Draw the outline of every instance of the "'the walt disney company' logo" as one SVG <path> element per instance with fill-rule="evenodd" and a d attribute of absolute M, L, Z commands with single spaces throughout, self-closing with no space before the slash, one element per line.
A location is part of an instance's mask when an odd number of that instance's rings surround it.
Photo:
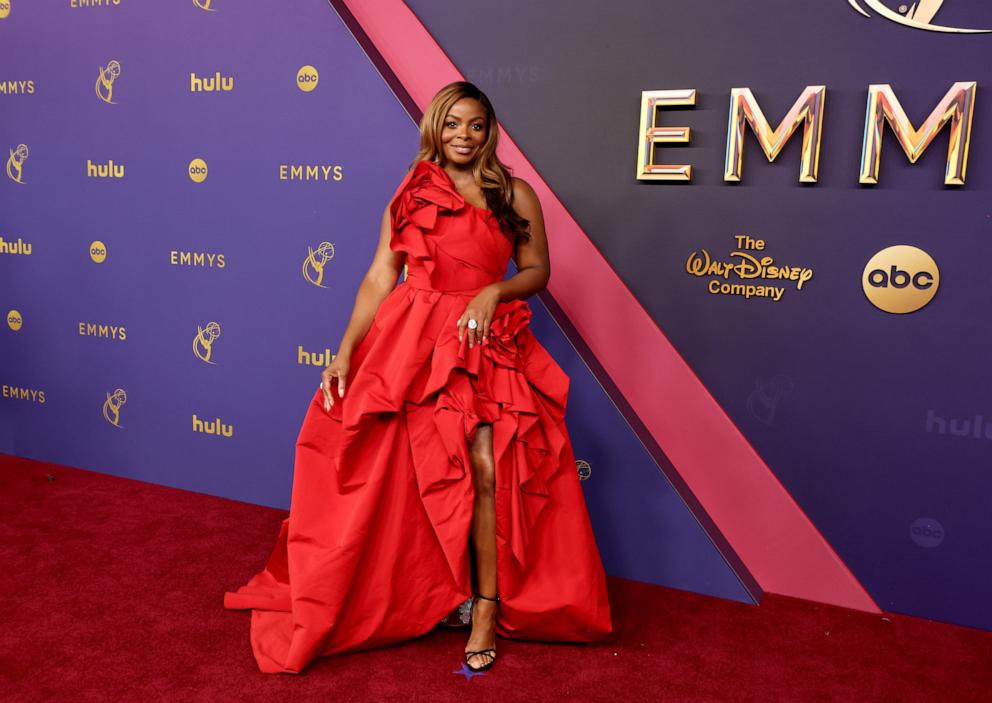
<path fill-rule="evenodd" d="M 991 33 L 992 29 L 967 28 L 953 27 L 933 24 L 933 19 L 946 0 L 920 0 L 909 5 L 901 4 L 896 12 L 888 7 L 880 0 L 847 0 L 849 5 L 865 17 L 872 17 L 859 3 L 863 3 L 884 18 L 904 26 L 933 32 L 956 33 Z"/>
<path fill-rule="evenodd" d="M 745 298 L 765 298 L 778 302 L 784 294 L 786 285 L 777 285 L 778 281 L 794 282 L 798 292 L 813 276 L 813 269 L 805 267 L 776 264 L 774 258 L 765 254 L 766 241 L 745 235 L 735 235 L 735 241 L 739 250 L 730 253 L 731 261 L 721 261 L 711 256 L 706 249 L 691 252 L 686 262 L 685 269 L 691 276 L 710 277 L 707 288 L 710 294 L 741 296 Z M 731 276 L 742 282 L 731 282 Z M 756 280 L 760 283 L 750 283 Z"/>
<path fill-rule="evenodd" d="M 331 242 L 324 241 L 315 249 L 308 246 L 308 255 L 303 264 L 302 269 L 302 273 L 305 279 L 314 285 L 319 287 L 326 288 L 322 283 L 324 272 L 324 267 L 329 260 L 334 257 L 334 246 Z"/>
<path fill-rule="evenodd" d="M 221 334 L 221 329 L 218 323 L 213 321 L 204 327 L 197 326 L 197 333 L 194 338 L 192 347 L 194 355 L 202 361 L 209 364 L 213 364 L 216 362 L 211 361 L 212 349 L 212 345 Z"/>
<path fill-rule="evenodd" d="M 20 144 L 14 149 L 9 151 L 9 157 L 6 164 L 6 172 L 9 178 L 15 182 L 23 185 L 23 165 L 29 155 L 29 150 L 26 144 Z"/>

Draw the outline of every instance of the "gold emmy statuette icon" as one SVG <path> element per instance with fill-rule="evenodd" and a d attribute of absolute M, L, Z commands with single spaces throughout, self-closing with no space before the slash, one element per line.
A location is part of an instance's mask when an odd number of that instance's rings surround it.
<path fill-rule="evenodd" d="M 113 100 L 113 84 L 120 75 L 121 71 L 121 66 L 118 61 L 113 60 L 108 63 L 106 67 L 100 67 L 98 77 L 95 86 L 95 91 L 98 98 L 109 104 L 116 104 Z"/>
<path fill-rule="evenodd" d="M 116 389 L 113 394 L 107 393 L 106 401 L 103 405 L 103 416 L 109 423 L 118 428 L 123 428 L 120 424 L 120 407 L 127 402 L 126 392 L 122 389 Z"/>
<path fill-rule="evenodd" d="M 193 4 L 197 7 L 203 10 L 212 12 L 217 11 L 211 7 L 211 5 L 213 0 L 192 0 Z"/>
<path fill-rule="evenodd" d="M 863 4 L 883 18 L 904 26 L 934 32 L 965 34 L 990 33 L 992 29 L 982 28 L 967 28 L 946 26 L 933 23 L 934 17 L 947 0 L 919 0 L 915 2 L 900 5 L 897 12 L 891 9 L 880 0 L 846 0 L 850 6 L 866 18 L 872 15 L 861 5 Z"/>
<path fill-rule="evenodd" d="M 586 481 L 591 475 L 592 470 L 591 465 L 588 461 L 577 459 L 576 464 L 577 473 L 580 481 Z"/>
<path fill-rule="evenodd" d="M 193 352 L 196 357 L 209 364 L 213 364 L 216 362 L 211 361 L 212 345 L 221 334 L 221 328 L 217 322 L 211 322 L 205 327 L 197 327 L 197 333 L 193 341 Z"/>
<path fill-rule="evenodd" d="M 322 283 L 324 272 L 324 267 L 329 260 L 334 257 L 334 244 L 324 241 L 315 249 L 308 246 L 308 255 L 303 264 L 302 271 L 304 278 L 315 286 L 326 288 Z"/>
<path fill-rule="evenodd" d="M 23 165 L 29 154 L 28 147 L 24 144 L 20 144 L 13 150 L 9 150 L 9 157 L 6 164 L 6 173 L 10 179 L 20 184 L 24 184 L 23 177 Z"/>

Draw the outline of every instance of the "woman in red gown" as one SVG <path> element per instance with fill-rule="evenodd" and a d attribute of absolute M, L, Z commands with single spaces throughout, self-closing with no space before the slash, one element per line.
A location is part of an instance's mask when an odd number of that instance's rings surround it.
<path fill-rule="evenodd" d="M 528 329 L 532 311 L 523 299 L 544 288 L 551 273 L 541 207 L 531 186 L 510 174 L 496 156 L 498 127 L 489 99 L 472 84 L 458 81 L 439 91 L 422 119 L 420 153 L 384 213 L 377 252 L 357 294 L 353 314 L 331 365 L 325 369 L 298 436 L 291 507 L 266 568 L 225 599 L 227 609 L 252 609 L 251 644 L 262 672 L 300 672 L 313 658 L 375 647 L 425 634 L 472 595 L 472 627 L 464 659 L 471 670 L 489 669 L 496 657 L 495 635 L 549 641 L 592 641 L 612 630 L 604 573 L 590 524 L 565 423 L 569 379 Z M 511 254 L 519 272 L 503 280 Z M 395 285 L 405 262 L 408 275 Z"/>

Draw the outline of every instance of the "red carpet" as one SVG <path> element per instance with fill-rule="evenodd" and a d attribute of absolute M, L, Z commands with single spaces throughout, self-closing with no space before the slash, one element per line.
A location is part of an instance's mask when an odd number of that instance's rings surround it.
<path fill-rule="evenodd" d="M 616 637 L 601 645 L 550 645 L 498 640 L 498 661 L 490 673 L 468 680 L 457 674 L 465 633 L 436 630 L 412 643 L 319 661 L 301 676 L 259 674 L 249 648 L 247 614 L 222 610 L 222 596 L 263 565 L 284 512 L 100 474 L 0 456 L 0 595 L 0 701 L 323 701 L 524 701 L 547 700 L 606 701 L 992 701 L 992 634 L 898 615 L 878 616 L 771 595 L 758 607 L 617 579 L 609 579 Z"/>

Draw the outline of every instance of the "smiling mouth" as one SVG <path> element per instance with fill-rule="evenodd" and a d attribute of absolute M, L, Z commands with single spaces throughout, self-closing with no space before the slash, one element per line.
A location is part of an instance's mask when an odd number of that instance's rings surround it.
<path fill-rule="evenodd" d="M 452 147 L 457 153 L 464 154 L 468 154 L 473 150 L 473 146 L 461 145 L 452 145 Z"/>

